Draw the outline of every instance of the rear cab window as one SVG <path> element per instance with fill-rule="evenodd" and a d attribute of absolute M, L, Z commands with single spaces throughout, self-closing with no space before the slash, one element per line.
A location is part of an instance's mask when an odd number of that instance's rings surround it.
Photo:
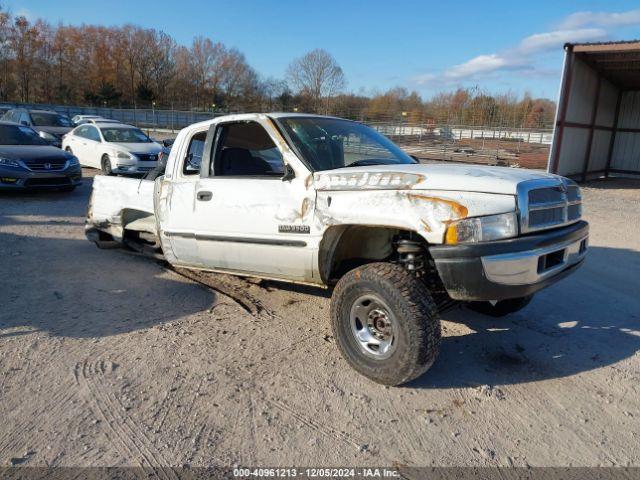
<path fill-rule="evenodd" d="M 182 174 L 188 176 L 200 174 L 200 168 L 207 135 L 207 131 L 202 131 L 194 134 L 190 139 L 188 149 L 182 163 Z"/>

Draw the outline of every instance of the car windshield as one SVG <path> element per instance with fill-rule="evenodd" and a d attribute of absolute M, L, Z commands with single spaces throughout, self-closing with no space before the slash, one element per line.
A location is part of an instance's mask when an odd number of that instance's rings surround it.
<path fill-rule="evenodd" d="M 25 126 L 0 125 L 0 145 L 48 145 L 48 143 L 41 138 L 33 129 Z"/>
<path fill-rule="evenodd" d="M 356 122 L 332 118 L 314 117 L 284 117 L 277 120 L 313 171 L 320 171 L 338 168 L 372 165 L 407 164 L 415 163 L 414 160 L 388 139 L 371 128 Z"/>
<path fill-rule="evenodd" d="M 153 141 L 139 129 L 135 128 L 125 128 L 112 127 L 108 128 L 101 128 L 102 134 L 106 142 L 129 143 L 150 143 Z"/>
<path fill-rule="evenodd" d="M 71 121 L 67 118 L 61 115 L 54 113 L 32 112 L 30 114 L 33 124 L 33 125 L 38 126 L 66 127 L 72 127 L 73 125 Z"/>

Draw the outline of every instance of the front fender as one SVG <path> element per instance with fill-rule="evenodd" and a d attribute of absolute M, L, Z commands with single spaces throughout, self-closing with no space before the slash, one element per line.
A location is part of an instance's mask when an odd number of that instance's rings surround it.
<path fill-rule="evenodd" d="M 430 190 L 411 190 L 402 190 L 318 191 L 315 219 L 318 229 L 322 231 L 337 225 L 356 225 L 388 227 L 417 232 L 430 244 L 442 244 L 447 226 L 453 221 L 465 218 L 504 213 L 515 211 L 516 203 L 514 195 L 492 194 L 473 192 Z"/>

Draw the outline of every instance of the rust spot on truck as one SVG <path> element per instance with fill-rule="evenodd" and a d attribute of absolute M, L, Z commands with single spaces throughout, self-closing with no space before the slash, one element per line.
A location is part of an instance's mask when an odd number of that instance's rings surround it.
<path fill-rule="evenodd" d="M 300 212 L 300 216 L 299 214 L 300 219 L 304 219 L 304 218 L 308 212 L 309 211 L 311 202 L 310 202 L 309 198 L 304 198 L 301 207 Z"/>
<path fill-rule="evenodd" d="M 304 183 L 306 189 L 308 189 L 312 186 L 313 182 L 313 174 L 309 174 L 305 180 Z"/>
<path fill-rule="evenodd" d="M 422 220 L 420 220 L 424 230 L 428 232 L 432 232 L 432 229 L 426 221 L 421 219 Z"/>
<path fill-rule="evenodd" d="M 443 219 L 444 222 L 454 219 L 466 218 L 468 214 L 468 209 L 463 205 L 459 203 L 452 200 L 436 197 L 419 194 L 410 193 L 408 196 L 412 201 L 422 201 L 434 204 L 446 205 L 452 213 L 452 217 L 447 219 Z"/>

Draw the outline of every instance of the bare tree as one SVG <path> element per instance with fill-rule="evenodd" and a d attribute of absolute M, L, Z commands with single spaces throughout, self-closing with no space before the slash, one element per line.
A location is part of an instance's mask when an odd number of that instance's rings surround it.
<path fill-rule="evenodd" d="M 20 100 L 24 102 L 29 102 L 31 98 L 32 86 L 31 82 L 36 64 L 37 53 L 40 45 L 40 36 L 38 30 L 33 26 L 29 22 L 26 18 L 21 16 L 16 18 L 10 37 L 10 42 L 14 55 L 15 66 L 17 81 L 20 92 Z"/>
<path fill-rule="evenodd" d="M 315 108 L 319 110 L 322 104 L 322 99 L 329 99 L 341 90 L 346 86 L 346 80 L 343 71 L 333 56 L 326 51 L 321 49 L 316 49 L 292 61 L 288 67 L 287 72 L 287 76 L 292 86 L 297 89 L 300 94 L 310 97 Z"/>
<path fill-rule="evenodd" d="M 176 44 L 173 38 L 163 32 L 158 32 L 155 36 L 152 49 L 148 53 L 151 59 L 151 78 L 155 86 L 157 94 L 159 98 L 164 98 L 169 85 L 175 74 L 176 63 L 174 56 L 176 48 Z"/>
<path fill-rule="evenodd" d="M 2 5 L 0 5 L 0 100 L 7 100 L 9 95 L 11 76 L 10 60 L 11 50 L 10 38 L 11 28 L 11 18 L 7 12 L 2 11 Z"/>
<path fill-rule="evenodd" d="M 194 75 L 196 89 L 195 94 L 198 104 L 206 104 L 207 95 L 212 89 L 214 98 L 219 81 L 218 78 L 219 74 L 217 66 L 220 62 L 220 58 L 224 47 L 219 43 L 215 44 L 208 38 L 200 37 L 196 37 L 193 41 L 190 51 L 191 59 L 191 64 Z"/>

